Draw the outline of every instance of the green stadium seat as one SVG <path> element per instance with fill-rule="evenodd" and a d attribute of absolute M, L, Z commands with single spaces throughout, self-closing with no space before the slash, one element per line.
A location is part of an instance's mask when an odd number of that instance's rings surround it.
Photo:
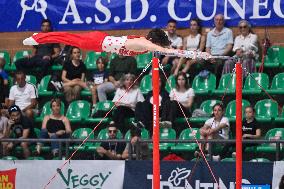
<path fill-rule="evenodd" d="M 98 135 L 97 138 L 99 140 L 104 140 L 108 139 L 108 128 L 107 128 L 100 130 Z M 123 139 L 123 135 L 119 129 L 118 130 L 117 135 L 117 139 Z M 99 142 L 94 144 L 96 149 L 98 147 L 99 147 L 101 143 Z"/>
<path fill-rule="evenodd" d="M 78 128 L 80 129 L 76 129 L 72 134 L 72 138 L 77 139 L 85 139 L 90 135 L 89 139 L 94 139 L 95 137 L 94 138 L 94 133 L 92 133 L 92 129 L 90 128 Z M 84 151 L 85 152 L 89 151 L 93 151 L 95 150 L 95 146 L 94 143 L 90 142 L 86 142 L 81 146 L 79 148 L 79 145 L 74 145 L 69 148 L 70 149 L 72 150 L 77 149 L 80 151 Z M 93 134 L 90 134 L 91 133 Z M 81 142 L 80 143 L 81 145 Z"/>
<path fill-rule="evenodd" d="M 256 115 L 256 119 L 261 122 L 269 122 L 274 121 L 274 120 L 278 115 L 278 103 L 269 99 L 263 99 L 265 100 L 261 100 L 256 103 L 254 109 L 255 107 Z"/>
<path fill-rule="evenodd" d="M 152 90 L 152 76 L 150 75 L 145 75 L 142 79 L 140 83 L 140 89 L 143 95 L 145 95 L 150 91 Z"/>
<path fill-rule="evenodd" d="M 251 76 L 248 76 L 245 81 L 244 88 L 242 92 L 245 95 L 254 95 L 259 94 L 263 91 L 262 90 L 263 87 L 266 91 L 268 89 L 269 83 L 269 78 L 267 74 L 263 73 L 252 73 Z M 262 88 L 261 87 L 259 86 L 262 86 Z"/>
<path fill-rule="evenodd" d="M 168 77 L 168 81 L 166 83 L 165 87 L 166 91 L 170 93 L 171 89 L 175 88 L 176 86 L 175 76 L 173 75 L 172 75 Z"/>
<path fill-rule="evenodd" d="M 141 54 L 136 56 L 137 66 L 138 69 L 144 69 L 146 65 L 152 61 L 152 52 L 148 52 L 150 53 Z"/>
<path fill-rule="evenodd" d="M 283 140 L 284 138 L 284 128 L 275 128 L 270 130 L 266 133 L 265 138 L 267 140 Z M 276 151 L 276 144 L 274 143 L 265 143 L 258 146 L 257 147 L 257 152 L 264 153 L 275 153 Z M 282 148 L 280 144 L 280 150 L 283 151 L 284 151 L 284 147 L 282 144 Z"/>
<path fill-rule="evenodd" d="M 212 109 L 215 104 L 220 103 L 222 102 L 219 100 L 207 100 L 203 102 L 202 102 L 200 106 L 200 109 L 207 113 L 210 116 L 206 117 L 192 117 L 190 118 L 190 122 L 195 123 L 204 123 L 208 118 L 209 120 L 209 118 L 212 113 Z"/>
<path fill-rule="evenodd" d="M 284 121 L 284 105 L 282 108 L 282 112 L 280 116 L 275 118 L 275 122 L 278 123 L 282 123 L 283 125 Z"/>
<path fill-rule="evenodd" d="M 209 95 L 215 90 L 216 86 L 216 76 L 214 74 L 210 73 L 209 77 L 205 79 L 201 77 L 197 76 L 196 75 L 193 81 L 192 87 L 194 90 L 195 94 L 202 95 Z"/>
<path fill-rule="evenodd" d="M 271 87 L 267 92 L 272 95 L 283 95 L 284 93 L 284 73 L 279 73 L 275 75 L 272 81 Z"/>
<path fill-rule="evenodd" d="M 2 160 L 18 160 L 18 158 L 14 156 L 5 156 L 0 159 Z"/>
<path fill-rule="evenodd" d="M 192 128 L 192 130 L 188 128 L 187 128 L 180 133 L 179 140 L 186 140 L 195 139 L 195 136 L 197 139 L 201 139 L 200 138 L 199 128 Z M 178 143 L 174 146 L 171 147 L 171 150 L 175 152 L 186 151 L 194 152 L 198 147 L 197 143 L 193 142 L 195 143 Z"/>
<path fill-rule="evenodd" d="M 49 101 L 45 103 L 42 109 L 40 116 L 35 118 L 35 121 L 38 122 L 42 122 L 44 118 L 46 115 L 50 115 L 52 112 L 50 105 L 50 101 Z M 63 116 L 64 114 L 65 106 L 63 102 L 61 100 L 61 107 L 60 112 Z"/>
<path fill-rule="evenodd" d="M 0 58 L 1 58 L 5 59 L 6 65 L 4 66 L 4 70 L 7 70 L 5 68 L 7 64 L 8 67 L 11 63 L 11 59 L 10 55 L 7 51 L 3 50 L 1 50 L 0 53 Z"/>
<path fill-rule="evenodd" d="M 87 70 L 95 70 L 96 68 L 96 61 L 100 56 L 105 57 L 107 56 L 107 53 L 103 52 L 102 53 L 98 52 L 90 51 L 86 53 L 86 57 L 84 61 L 84 62 L 86 66 Z"/>
<path fill-rule="evenodd" d="M 236 119 L 236 100 L 232 100 L 234 101 L 229 102 L 226 108 L 225 115 L 229 120 L 230 122 L 234 122 Z M 248 101 L 243 99 L 242 102 L 242 115 L 244 118 L 244 113 L 245 107 L 250 106 L 250 102 Z"/>
<path fill-rule="evenodd" d="M 176 131 L 172 128 L 160 128 L 160 139 L 176 139 Z M 159 147 L 161 151 L 167 151 L 171 149 L 171 147 L 175 145 L 175 143 L 160 143 Z M 153 144 L 150 144 L 149 147 L 151 149 L 153 148 Z"/>
<path fill-rule="evenodd" d="M 90 113 L 90 103 L 88 101 L 82 100 L 76 100 L 78 101 L 73 101 L 68 107 L 67 111 L 66 116 L 70 121 L 72 123 L 80 123 L 78 122 L 84 123 L 84 122 L 88 117 Z"/>
<path fill-rule="evenodd" d="M 265 158 L 254 158 L 256 159 L 251 159 L 250 162 L 270 162 L 270 160 Z"/>
<path fill-rule="evenodd" d="M 236 75 L 234 74 L 230 74 L 230 73 L 228 74 L 223 74 L 220 80 L 219 85 L 217 89 L 213 91 L 213 94 L 221 96 L 225 94 L 225 91 L 227 95 L 231 95 L 235 93 L 236 85 Z"/>
<path fill-rule="evenodd" d="M 7 71 L 16 71 L 15 61 L 26 56 L 31 55 L 32 51 L 31 53 L 31 50 L 24 50 L 20 51 L 17 51 L 14 56 L 13 59 L 13 60 L 10 64 L 6 64 L 4 68 Z"/>
<path fill-rule="evenodd" d="M 36 86 L 37 82 L 36 76 L 32 75 L 26 75 L 26 82 L 28 82 Z"/>
<path fill-rule="evenodd" d="M 222 162 L 235 162 L 237 160 L 234 158 L 225 158 L 220 161 Z"/>
<path fill-rule="evenodd" d="M 103 111 L 107 113 L 114 105 L 115 104 L 111 101 L 104 101 L 102 102 L 97 102 L 92 113 L 93 114 L 94 114 L 99 111 Z M 107 117 L 104 119 L 103 120 L 101 119 L 104 117 L 100 117 L 92 118 L 94 117 L 90 117 L 86 118 L 86 123 L 99 123 L 102 120 L 102 124 L 103 123 L 107 123 L 111 121 L 111 118 Z"/>
<path fill-rule="evenodd" d="M 26 159 L 28 160 L 45 160 L 44 157 L 38 156 L 31 156 Z"/>
<path fill-rule="evenodd" d="M 279 67 L 280 63 L 281 63 L 280 60 L 280 55 L 281 47 L 279 46 L 271 46 L 267 51 L 267 55 L 265 56 L 264 63 L 264 67 L 269 68 L 275 68 Z M 261 64 L 262 63 L 257 63 L 256 65 L 258 68 Z"/>
<path fill-rule="evenodd" d="M 149 139 L 149 133 L 147 129 L 143 128 L 141 131 L 141 139 Z M 127 140 L 130 140 L 131 138 L 131 134 L 129 129 L 126 133 L 124 138 Z"/>
<path fill-rule="evenodd" d="M 52 91 L 48 91 L 48 85 L 51 78 L 51 75 L 47 75 L 42 78 L 38 87 L 38 92 L 39 96 L 45 97 L 49 96 L 49 97 L 53 95 L 54 92 Z"/>

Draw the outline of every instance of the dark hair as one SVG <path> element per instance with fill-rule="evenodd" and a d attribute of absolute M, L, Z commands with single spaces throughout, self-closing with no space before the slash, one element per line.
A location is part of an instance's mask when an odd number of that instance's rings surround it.
<path fill-rule="evenodd" d="M 168 20 L 167 24 L 172 23 L 178 24 L 177 23 L 177 21 L 173 19 L 169 19 L 171 20 Z"/>
<path fill-rule="evenodd" d="M 250 108 L 252 109 L 253 113 L 255 113 L 255 110 L 253 106 L 246 106 L 245 109 Z"/>
<path fill-rule="evenodd" d="M 61 105 L 61 100 L 58 98 L 53 98 L 52 100 L 51 98 L 50 104 L 50 108 L 52 108 L 52 105 L 55 101 L 60 107 Z"/>
<path fill-rule="evenodd" d="M 6 60 L 4 58 L 0 57 L 0 66 L 2 62 L 3 63 L 3 67 L 6 63 Z"/>
<path fill-rule="evenodd" d="M 150 30 L 146 37 L 146 39 L 147 39 L 153 43 L 164 47 L 165 46 L 169 46 L 171 43 L 168 38 L 167 34 L 162 30 L 157 28 Z"/>
<path fill-rule="evenodd" d="M 178 84 L 178 78 L 179 76 L 183 76 L 185 80 L 185 87 L 187 90 L 190 86 L 189 85 L 188 77 L 187 79 L 186 73 L 182 72 L 179 72 L 177 76 L 175 78 L 176 85 L 176 89 L 179 90 L 180 86 Z"/>
<path fill-rule="evenodd" d="M 223 103 L 216 103 L 212 108 L 212 115 L 210 116 L 214 117 L 214 109 L 216 106 L 220 106 L 223 112 L 224 110 L 224 108 Z"/>
<path fill-rule="evenodd" d="M 101 56 L 97 58 L 96 63 L 97 65 L 100 59 L 105 66 L 106 68 L 107 64 L 107 59 Z"/>
<path fill-rule="evenodd" d="M 72 60 L 72 53 L 74 49 L 79 49 L 81 53 L 81 49 L 80 48 L 75 46 L 71 46 L 69 50 L 69 56 L 70 58 L 68 59 Z"/>
<path fill-rule="evenodd" d="M 189 23 L 193 22 L 192 21 L 196 22 L 199 28 L 198 31 L 198 33 L 201 33 L 202 32 L 201 21 L 201 20 L 197 18 L 194 18 L 190 20 Z"/>
<path fill-rule="evenodd" d="M 18 75 L 26 75 L 24 71 L 20 70 L 19 70 L 15 72 L 15 76 Z"/>
<path fill-rule="evenodd" d="M 51 28 L 51 24 L 52 25 L 50 20 L 48 19 L 43 19 L 41 22 L 41 26 L 43 23 L 47 23 L 45 22 L 49 23 L 49 24 Z"/>
<path fill-rule="evenodd" d="M 130 130 L 130 136 L 133 137 L 138 136 L 136 137 L 141 137 L 141 129 L 134 127 L 133 126 Z"/>
<path fill-rule="evenodd" d="M 8 110 L 9 114 L 11 114 L 13 112 L 20 112 L 21 114 L 21 108 L 20 110 L 19 106 L 15 105 L 13 105 L 9 107 Z"/>

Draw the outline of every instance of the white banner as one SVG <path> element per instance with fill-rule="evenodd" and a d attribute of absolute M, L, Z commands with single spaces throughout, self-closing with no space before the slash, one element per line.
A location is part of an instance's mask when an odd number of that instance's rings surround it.
<path fill-rule="evenodd" d="M 276 188 L 279 185 L 281 177 L 284 175 L 284 161 L 276 161 L 275 163 L 274 161 L 273 172 L 272 188 L 272 189 Z"/>
<path fill-rule="evenodd" d="M 117 189 L 123 189 L 123 183 L 125 167 L 125 161 L 100 161 L 88 160 L 84 161 L 76 160 L 72 160 L 66 164 L 62 171 L 56 172 L 59 167 L 63 165 L 64 161 L 58 160 L 22 160 L 16 161 L 0 160 L 0 189 L 44 189 L 44 187 L 52 176 L 56 173 L 56 177 L 52 180 L 46 189 Z"/>

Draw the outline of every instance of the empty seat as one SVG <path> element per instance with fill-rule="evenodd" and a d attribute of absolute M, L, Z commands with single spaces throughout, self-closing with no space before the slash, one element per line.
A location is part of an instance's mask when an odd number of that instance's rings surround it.
<path fill-rule="evenodd" d="M 200 135 L 199 130 L 198 128 L 192 128 L 192 130 L 189 128 L 187 128 L 180 133 L 179 140 L 186 140 L 195 139 L 200 139 Z M 187 151 L 194 152 L 198 147 L 197 143 L 195 142 L 193 143 L 178 143 L 174 146 L 171 147 L 172 152 L 173 151 L 178 151 L 176 152 L 183 151 Z"/>
<path fill-rule="evenodd" d="M 268 89 L 269 83 L 269 78 L 267 74 L 263 73 L 252 73 L 251 75 L 246 78 L 243 91 L 242 92 L 244 95 L 259 94 L 262 92 L 262 88 L 264 88 L 266 90 Z"/>
<path fill-rule="evenodd" d="M 270 94 L 275 95 L 273 94 L 278 95 L 283 95 L 284 93 L 284 73 L 279 73 L 275 75 L 272 81 L 271 88 L 268 90 L 266 91 Z"/>
<path fill-rule="evenodd" d="M 229 102 L 226 108 L 225 115 L 230 121 L 235 121 L 236 119 L 236 100 L 232 100 L 234 101 Z M 244 113 L 245 107 L 250 106 L 250 102 L 246 100 L 243 99 L 242 102 L 242 116 L 244 116 Z"/>
<path fill-rule="evenodd" d="M 257 102 L 255 106 L 256 115 L 256 119 L 261 122 L 269 122 L 275 119 L 278 115 L 278 103 L 269 99 L 265 99 Z"/>
<path fill-rule="evenodd" d="M 70 122 L 74 123 L 74 122 L 78 123 L 79 122 L 83 123 L 88 117 L 90 113 L 90 103 L 88 101 L 82 100 L 72 101 L 71 103 L 68 107 L 67 111 L 66 116 L 70 121 Z"/>
<path fill-rule="evenodd" d="M 284 128 L 275 128 L 270 130 L 266 133 L 265 138 L 267 140 L 283 140 L 284 138 Z M 274 143 L 265 143 L 258 146 L 257 147 L 257 152 L 268 153 L 275 153 L 276 151 L 276 144 Z M 280 144 L 280 150 L 282 150 L 283 152 L 284 148 L 283 145 Z"/>
<path fill-rule="evenodd" d="M 234 74 L 223 74 L 221 78 L 217 89 L 212 92 L 217 95 L 221 95 L 225 94 L 226 91 L 226 94 L 231 95 L 229 94 L 233 94 L 235 93 L 236 85 L 236 75 Z"/>
<path fill-rule="evenodd" d="M 143 95 L 145 95 L 150 91 L 152 90 L 152 76 L 150 75 L 145 75 L 142 79 L 140 83 L 140 89 Z"/>
<path fill-rule="evenodd" d="M 193 81 L 192 87 L 194 90 L 195 94 L 205 95 L 209 95 L 215 90 L 216 86 L 216 76 L 214 74 L 210 73 L 209 77 L 207 78 L 206 79 L 198 76 L 195 77 Z"/>
<path fill-rule="evenodd" d="M 137 66 L 138 69 L 144 69 L 146 65 L 152 61 L 152 52 L 148 52 L 150 53 L 141 54 L 136 56 Z"/>

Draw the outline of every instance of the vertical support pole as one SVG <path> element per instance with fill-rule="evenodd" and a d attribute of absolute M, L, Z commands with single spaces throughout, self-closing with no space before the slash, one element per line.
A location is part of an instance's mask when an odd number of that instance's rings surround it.
<path fill-rule="evenodd" d="M 236 64 L 236 189 L 241 189 L 242 181 L 242 66 L 239 60 Z"/>
<path fill-rule="evenodd" d="M 158 61 L 159 61 L 157 57 L 153 57 L 152 64 L 152 74 L 153 102 L 153 189 L 160 189 L 160 162 L 159 143 L 159 132 L 160 134 L 159 125 L 159 66 Z"/>

